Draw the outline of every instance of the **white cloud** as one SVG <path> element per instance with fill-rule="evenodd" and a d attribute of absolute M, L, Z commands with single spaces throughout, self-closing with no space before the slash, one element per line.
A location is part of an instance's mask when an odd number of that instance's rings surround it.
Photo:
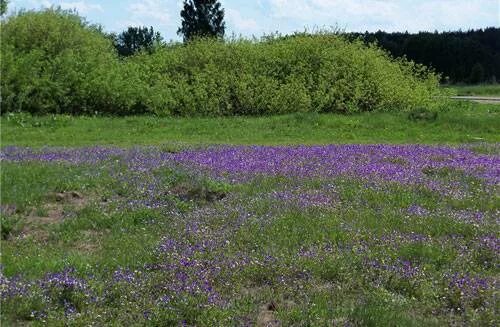
<path fill-rule="evenodd" d="M 92 11 L 94 11 L 103 12 L 103 8 L 98 4 L 91 4 L 87 3 L 84 1 L 76 1 L 74 2 L 60 2 L 60 4 L 61 8 L 66 9 L 75 9 L 78 13 L 82 14 L 86 14 Z"/>
<path fill-rule="evenodd" d="M 287 19 L 292 20 L 297 24 L 338 24 L 345 27 L 349 30 L 373 30 L 378 29 L 419 31 L 417 30 L 452 29 L 477 27 L 500 24 L 500 1 L 496 0 L 423 0 L 419 1 L 403 0 L 398 1 L 394 0 L 309 0 L 267 0 L 270 9 L 269 16 L 275 19 Z"/>
<path fill-rule="evenodd" d="M 225 16 L 228 23 L 237 31 L 247 35 L 250 34 L 260 32 L 261 28 L 258 22 L 251 18 L 246 18 L 237 10 L 229 8 L 225 10 Z"/>
<path fill-rule="evenodd" d="M 100 4 L 90 3 L 84 0 L 76 1 L 68 1 L 46 0 L 31 0 L 28 2 L 32 8 L 48 8 L 53 6 L 58 7 L 58 6 L 64 9 L 72 9 L 76 10 L 80 14 L 87 14 L 90 12 L 103 12 L 103 8 Z M 24 1 L 15 0 L 10 3 L 9 7 L 22 8 L 25 3 Z"/>
<path fill-rule="evenodd" d="M 279 31 L 283 33 L 289 33 L 297 30 L 301 31 L 306 27 L 310 30 L 332 26 L 338 27 L 349 31 L 374 31 L 379 29 L 389 31 L 450 30 L 476 28 L 491 26 L 500 26 L 500 0 L 252 0 L 220 0 L 226 11 L 227 33 L 240 33 L 247 36 L 261 34 L 265 32 Z M 175 37 L 180 21 L 180 13 L 184 0 L 35 0 L 11 0 L 9 7 L 11 12 L 24 8 L 32 8 L 49 7 L 53 5 L 76 9 L 91 20 L 96 20 L 112 30 L 119 31 L 128 26 L 153 26 L 167 36 Z"/>
<path fill-rule="evenodd" d="M 271 8 L 271 17 L 277 18 L 298 19 L 309 19 L 313 18 L 316 14 L 314 8 L 309 1 L 295 0 L 269 0 L 269 4 Z"/>
<path fill-rule="evenodd" d="M 127 10 L 130 14 L 129 21 L 133 21 L 140 22 L 141 25 L 151 25 L 154 23 L 164 27 L 172 25 L 173 22 L 170 14 L 168 9 L 169 5 L 165 1 L 159 0 L 145 0 L 139 1 L 133 3 L 128 6 Z"/>

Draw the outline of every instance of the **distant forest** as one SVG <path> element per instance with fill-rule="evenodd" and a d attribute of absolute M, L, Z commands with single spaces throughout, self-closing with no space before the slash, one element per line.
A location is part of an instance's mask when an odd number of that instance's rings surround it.
<path fill-rule="evenodd" d="M 376 42 L 383 48 L 388 51 L 394 56 L 398 57 L 405 56 L 409 59 L 433 68 L 443 75 L 443 82 L 458 83 L 472 83 L 496 82 L 500 77 L 500 28 L 491 27 L 484 29 L 465 31 L 444 32 L 440 33 L 421 32 L 417 34 L 401 33 L 388 33 L 380 31 L 375 33 L 351 33 L 350 37 L 360 37 L 366 42 Z"/>

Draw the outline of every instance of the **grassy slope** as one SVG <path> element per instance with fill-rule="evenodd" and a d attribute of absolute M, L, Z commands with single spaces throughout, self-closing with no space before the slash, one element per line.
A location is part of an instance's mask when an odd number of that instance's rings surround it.
<path fill-rule="evenodd" d="M 108 117 L 79 117 L 75 118 L 59 116 L 1 118 L 1 146 L 11 145 L 34 146 L 74 146 L 107 145 L 127 146 L 140 145 L 157 145 L 178 142 L 193 144 L 221 143 L 236 144 L 313 144 L 346 143 L 461 143 L 477 141 L 500 142 L 500 118 L 500 106 L 458 103 L 452 109 L 440 114 L 436 122 L 410 122 L 405 114 L 369 113 L 349 116 L 329 114 L 298 114 L 281 116 L 261 117 L 191 118 L 158 118 L 149 116 L 116 118 Z"/>

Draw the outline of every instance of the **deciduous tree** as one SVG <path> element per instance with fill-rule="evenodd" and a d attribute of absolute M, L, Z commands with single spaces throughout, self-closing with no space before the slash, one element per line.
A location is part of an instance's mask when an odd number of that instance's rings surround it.
<path fill-rule="evenodd" d="M 129 27 L 126 31 L 122 32 L 115 40 L 115 47 L 121 56 L 130 56 L 138 52 L 143 50 L 147 51 L 151 53 L 156 45 L 161 44 L 162 40 L 160 33 L 154 31 L 153 27 L 148 28 L 146 27 Z"/>

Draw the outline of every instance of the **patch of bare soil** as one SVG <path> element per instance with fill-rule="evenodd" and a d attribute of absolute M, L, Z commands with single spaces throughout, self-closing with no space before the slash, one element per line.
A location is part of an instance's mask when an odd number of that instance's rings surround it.
<path fill-rule="evenodd" d="M 66 192 L 54 193 L 54 194 L 50 196 L 53 196 L 57 202 L 62 203 L 70 204 L 79 207 L 83 206 L 87 201 L 88 199 L 84 198 L 82 194 L 78 192 L 74 191 L 70 191 Z"/>
<path fill-rule="evenodd" d="M 202 186 L 195 186 L 187 184 L 180 184 L 170 189 L 169 193 L 174 195 L 182 201 L 197 201 L 214 202 L 219 201 L 223 199 L 227 196 L 224 192 L 216 191 L 208 189 Z"/>
<path fill-rule="evenodd" d="M 4 215 L 9 216 L 15 214 L 17 211 L 17 206 L 14 204 L 0 204 L 0 213 Z"/>
<path fill-rule="evenodd" d="M 65 219 L 69 214 L 82 208 L 89 202 L 88 198 L 77 192 L 73 191 L 68 192 L 54 193 L 48 195 L 47 197 L 50 202 L 45 204 L 40 208 L 36 210 L 32 210 L 30 214 L 24 218 L 24 225 L 21 234 L 23 237 L 30 236 L 34 236 L 37 240 L 44 241 L 48 239 L 49 234 L 45 227 L 51 225 L 59 223 Z"/>
<path fill-rule="evenodd" d="M 275 312 L 277 308 L 275 303 L 271 301 L 271 302 L 261 307 L 257 318 L 256 325 L 256 326 L 261 327 L 271 327 L 280 326 L 280 324 L 278 320 L 277 320 L 275 316 Z"/>

